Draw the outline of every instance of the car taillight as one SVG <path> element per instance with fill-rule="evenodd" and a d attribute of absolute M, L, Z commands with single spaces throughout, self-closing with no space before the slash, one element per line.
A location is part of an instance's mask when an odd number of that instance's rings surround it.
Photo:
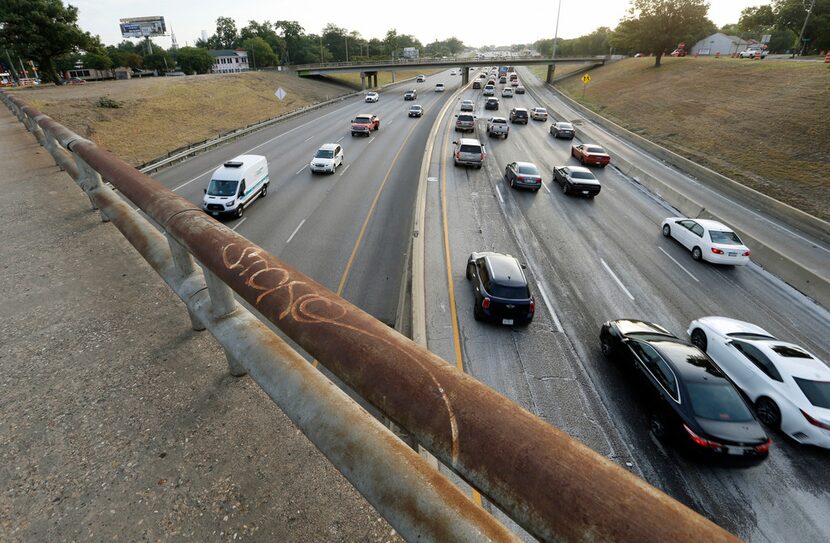
<path fill-rule="evenodd" d="M 768 452 L 770 447 L 772 443 L 772 439 L 768 439 L 765 443 L 758 445 L 754 447 L 755 451 L 760 453 L 764 453 Z"/>
<path fill-rule="evenodd" d="M 751 255 L 751 251 L 745 251 L 742 255 L 747 257 Z"/>
<path fill-rule="evenodd" d="M 523 177 L 517 177 L 516 180 L 519 181 L 525 181 L 525 178 Z"/>
<path fill-rule="evenodd" d="M 712 247 L 711 250 L 712 253 L 717 254 L 724 254 L 724 251 L 718 248 L 714 247 Z"/>
<path fill-rule="evenodd" d="M 460 151 L 457 151 L 456 154 L 456 158 L 459 158 L 459 160 L 461 155 Z"/>
<path fill-rule="evenodd" d="M 826 430 L 830 430 L 830 425 L 821 422 L 810 416 L 809 414 L 802 410 L 800 410 L 803 415 L 808 422 L 813 425 Z"/>
<path fill-rule="evenodd" d="M 480 160 L 483 161 L 485 157 L 485 154 L 482 152 L 480 155 Z"/>
<path fill-rule="evenodd" d="M 531 312 L 531 313 L 535 311 L 535 304 L 534 300 L 531 300 L 529 306 L 529 312 Z"/>
<path fill-rule="evenodd" d="M 713 441 L 707 439 L 700 436 L 693 431 L 685 424 L 683 426 L 687 433 L 695 444 L 706 448 L 717 449 L 721 449 L 724 445 L 720 443 Z"/>
<path fill-rule="evenodd" d="M 481 303 L 483 309 L 487 309 L 490 307 L 490 303 L 491 301 L 489 297 L 485 297 L 482 301 L 482 305 Z"/>

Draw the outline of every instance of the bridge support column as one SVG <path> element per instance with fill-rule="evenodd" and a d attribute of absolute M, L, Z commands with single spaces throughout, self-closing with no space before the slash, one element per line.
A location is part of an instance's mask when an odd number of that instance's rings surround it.
<path fill-rule="evenodd" d="M 236 312 L 239 306 L 234 298 L 232 289 L 208 269 L 203 267 L 204 274 L 211 302 L 211 314 L 214 318 L 219 319 L 230 316 Z M 243 366 L 235 356 L 231 354 L 228 349 L 224 349 L 226 357 L 228 361 L 231 376 L 239 377 L 245 375 L 247 372 Z"/>
<path fill-rule="evenodd" d="M 555 70 L 555 64 L 550 64 L 548 66 L 546 78 L 546 83 L 551 84 L 553 83 L 553 81 Z"/>
<path fill-rule="evenodd" d="M 374 82 L 373 86 L 374 88 L 378 88 L 379 87 L 378 80 L 378 73 L 376 72 L 373 73 Z"/>
<path fill-rule="evenodd" d="M 469 83 L 469 76 L 470 68 L 466 66 L 462 66 L 462 85 L 465 85 Z"/>
<path fill-rule="evenodd" d="M 96 170 L 91 167 L 78 155 L 74 153 L 72 155 L 78 168 L 79 175 L 78 184 L 89 198 L 92 210 L 98 210 L 101 217 L 102 222 L 109 222 L 110 219 L 106 216 L 104 212 L 97 207 L 91 193 L 101 188 L 103 183 L 101 176 Z"/>
<path fill-rule="evenodd" d="M 361 89 L 365 91 L 366 89 L 366 73 L 364 72 L 360 72 L 361 85 Z"/>

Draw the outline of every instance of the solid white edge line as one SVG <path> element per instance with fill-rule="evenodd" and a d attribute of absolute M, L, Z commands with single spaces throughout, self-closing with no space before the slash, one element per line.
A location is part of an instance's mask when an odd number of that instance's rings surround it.
<path fill-rule="evenodd" d="M 690 272 L 675 259 L 670 255 L 661 247 L 658 246 L 658 249 L 662 252 L 688 275 L 695 281 L 698 282 L 700 281 Z"/>
<path fill-rule="evenodd" d="M 197 176 L 182 184 L 173 189 L 172 188 L 172 192 L 175 192 L 200 178 L 205 175 L 216 169 L 218 166 L 217 167 L 213 167 L 205 171 Z"/>
<path fill-rule="evenodd" d="M 308 167 L 308 164 L 305 165 L 305 166 L 295 173 L 295 175 L 298 175 Z"/>
<path fill-rule="evenodd" d="M 303 219 L 298 225 L 286 241 L 286 243 L 290 243 L 293 238 L 297 233 L 304 223 L 306 219 Z"/>
<path fill-rule="evenodd" d="M 495 190 L 498 198 L 502 204 L 504 204 L 504 200 L 502 196 L 499 188 L 497 184 L 495 187 Z"/>
<path fill-rule="evenodd" d="M 614 280 L 625 293 L 632 301 L 635 299 L 633 296 L 624 285 L 603 259 L 600 260 L 602 264 Z"/>
<path fill-rule="evenodd" d="M 236 231 L 237 227 L 239 227 L 247 218 L 248 217 L 244 217 L 238 221 L 232 228 L 232 230 Z"/>
<path fill-rule="evenodd" d="M 341 172 L 340 176 L 344 175 L 344 174 L 348 169 L 351 163 L 347 164 L 346 165 Z"/>

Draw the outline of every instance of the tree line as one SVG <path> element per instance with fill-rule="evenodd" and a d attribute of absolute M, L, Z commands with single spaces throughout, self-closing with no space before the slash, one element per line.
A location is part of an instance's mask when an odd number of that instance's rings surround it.
<path fill-rule="evenodd" d="M 216 22 L 216 32 L 204 40 L 197 40 L 195 46 L 167 50 L 153 45 L 151 53 L 143 42 L 123 41 L 116 45 L 104 46 L 99 37 L 82 30 L 78 25 L 78 9 L 59 0 L 1 0 L 0 12 L 0 63 L 7 64 L 6 58 L 34 60 L 45 79 L 58 82 L 61 78 L 59 74 L 80 67 L 99 70 L 107 70 L 118 67 L 164 71 L 179 69 L 186 73 L 210 73 L 215 61 L 209 50 L 242 49 L 247 50 L 249 63 L 256 68 L 280 65 L 353 60 L 351 61 L 399 58 L 407 47 L 418 48 L 420 56 L 455 56 L 465 48 L 464 43 L 454 37 L 424 45 L 415 37 L 389 29 L 384 38 L 364 39 L 359 32 L 328 24 L 320 34 L 309 33 L 296 21 L 251 21 L 239 30 L 231 17 L 219 17 Z"/>
<path fill-rule="evenodd" d="M 772 52 L 800 52 L 803 46 L 806 53 L 830 50 L 830 0 L 816 0 L 804 31 L 805 41 L 799 45 L 798 40 L 811 0 L 774 0 L 771 4 L 743 9 L 738 22 L 718 28 L 707 16 L 709 3 L 704 0 L 632 0 L 626 16 L 614 30 L 602 26 L 592 33 L 573 39 L 556 39 L 556 52 L 557 56 L 590 56 L 607 54 L 613 50 L 617 54 L 650 53 L 655 54 L 655 65 L 659 66 L 662 55 L 675 49 L 681 41 L 691 46 L 701 39 L 718 31 L 745 39 L 759 40 L 766 34 L 772 36 L 767 48 Z M 553 54 L 554 39 L 543 39 L 534 43 L 534 48 L 544 56 Z"/>

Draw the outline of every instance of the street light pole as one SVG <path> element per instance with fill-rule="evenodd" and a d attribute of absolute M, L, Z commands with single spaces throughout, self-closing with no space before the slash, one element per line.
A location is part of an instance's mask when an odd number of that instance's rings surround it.
<path fill-rule="evenodd" d="M 551 58 L 555 58 L 557 44 L 558 36 L 558 30 L 559 20 L 561 8 L 561 1 L 563 0 L 558 0 L 557 14 L 555 28 L 555 33 L 552 52 Z"/>
<path fill-rule="evenodd" d="M 805 32 L 808 21 L 815 4 L 815 0 L 812 0 L 810 7 L 807 11 L 807 14 L 799 36 L 799 43 L 801 46 L 801 48 L 799 56 L 803 56 L 804 52 L 805 44 L 803 41 L 804 32 Z"/>
<path fill-rule="evenodd" d="M 348 37 L 346 36 L 344 36 L 346 51 L 346 62 L 349 62 L 348 43 Z"/>

